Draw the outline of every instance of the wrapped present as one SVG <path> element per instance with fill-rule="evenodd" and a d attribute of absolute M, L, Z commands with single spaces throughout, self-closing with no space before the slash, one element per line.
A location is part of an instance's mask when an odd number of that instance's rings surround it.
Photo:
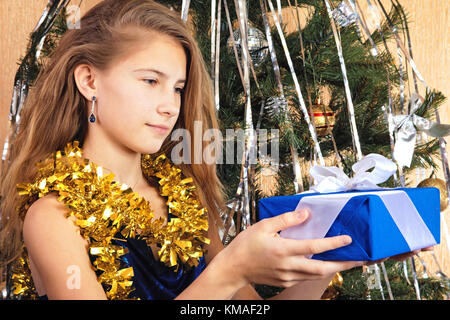
<path fill-rule="evenodd" d="M 372 154 L 367 156 L 353 166 L 355 174 L 351 180 L 339 168 L 314 166 L 311 170 L 311 174 L 317 183 L 307 192 L 289 196 L 280 196 L 261 199 L 259 203 L 259 214 L 260 220 L 298 209 L 308 208 L 311 214 L 308 220 L 301 224 L 281 231 L 281 237 L 296 239 L 310 239 L 346 235 L 350 235 L 353 241 L 350 245 L 311 256 L 314 259 L 336 261 L 373 261 L 427 247 L 440 243 L 440 196 L 438 188 L 402 188 L 390 189 L 382 188 L 377 185 L 387 180 L 396 170 L 395 164 L 380 155 Z"/>

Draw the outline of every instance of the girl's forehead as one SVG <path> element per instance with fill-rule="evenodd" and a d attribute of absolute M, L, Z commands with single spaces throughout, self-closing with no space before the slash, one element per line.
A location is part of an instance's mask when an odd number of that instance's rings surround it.
<path fill-rule="evenodd" d="M 151 41 L 146 43 L 142 43 L 137 46 L 130 47 L 127 51 L 128 53 L 117 59 L 115 63 L 111 64 L 111 68 L 124 69 L 134 73 L 143 74 L 153 72 L 163 76 L 177 77 L 181 79 L 185 78 L 187 60 L 185 52 L 182 46 L 175 40 L 169 40 L 155 39 L 155 41 Z"/>

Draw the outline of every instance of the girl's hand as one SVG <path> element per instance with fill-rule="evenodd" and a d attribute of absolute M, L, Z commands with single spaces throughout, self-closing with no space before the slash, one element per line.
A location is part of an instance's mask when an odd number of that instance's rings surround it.
<path fill-rule="evenodd" d="M 324 279 L 340 271 L 350 269 L 356 266 L 362 266 L 364 262 L 346 261 L 323 261 L 305 258 L 309 256 L 351 244 L 351 238 L 345 235 L 320 239 L 302 240 L 286 239 L 279 236 L 278 232 L 304 222 L 309 216 L 309 211 L 301 210 L 286 213 L 272 218 L 265 219 L 251 226 L 247 229 L 239 233 L 237 237 L 220 253 L 223 263 L 228 264 L 228 269 L 234 279 L 239 280 L 242 286 L 251 283 L 256 283 L 284 287 L 290 287 L 304 280 Z"/>
<path fill-rule="evenodd" d="M 368 265 L 378 264 L 385 261 L 389 259 L 392 259 L 396 261 L 400 262 L 412 257 L 422 251 L 432 251 L 434 247 L 432 245 L 431 247 L 427 247 L 422 249 L 412 251 L 407 253 L 401 254 L 386 258 L 374 261 L 371 261 L 369 262 L 365 264 Z"/>

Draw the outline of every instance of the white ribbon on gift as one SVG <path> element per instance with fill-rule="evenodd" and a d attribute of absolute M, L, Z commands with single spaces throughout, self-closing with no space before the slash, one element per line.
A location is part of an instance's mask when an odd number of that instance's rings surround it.
<path fill-rule="evenodd" d="M 396 189 L 375 191 L 382 188 L 377 185 L 387 180 L 397 170 L 394 162 L 378 154 L 369 154 L 351 167 L 355 173 L 353 178 L 347 177 L 341 168 L 333 167 L 313 166 L 310 172 L 317 183 L 307 193 L 315 192 L 324 193 L 357 190 L 362 192 L 311 195 L 302 198 L 296 206 L 296 210 L 306 208 L 311 212 L 310 218 L 305 222 L 281 231 L 280 235 L 285 238 L 298 239 L 313 239 L 325 237 L 328 231 L 341 211 L 350 199 L 356 196 L 367 195 L 376 195 L 382 200 L 393 220 L 401 232 L 411 251 L 436 244 L 436 241 L 406 192 Z M 371 172 L 367 171 L 372 168 Z"/>

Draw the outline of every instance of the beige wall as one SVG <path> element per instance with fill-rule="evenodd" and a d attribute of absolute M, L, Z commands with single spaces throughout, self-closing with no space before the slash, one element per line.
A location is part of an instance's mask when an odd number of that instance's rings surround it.
<path fill-rule="evenodd" d="M 449 99 L 441 108 L 440 113 L 442 122 L 450 124 L 450 84 L 448 80 L 450 63 L 449 44 L 450 34 L 447 29 L 450 24 L 449 16 L 450 0 L 400 0 L 410 18 L 410 27 L 413 49 L 414 59 L 420 71 L 431 88 L 440 89 Z M 25 53 L 29 34 L 35 26 L 47 4 L 47 0 L 0 0 L 0 50 L 2 69 L 0 76 L 0 154 L 7 134 L 8 116 L 12 94 L 13 82 L 19 59 Z M 438 259 L 446 274 L 450 276 L 450 259 L 449 248 L 444 242 L 448 240 L 443 233 L 441 239 L 443 243 L 435 248 Z M 82 0 L 81 15 L 82 15 L 100 0 Z M 367 2 L 360 0 L 360 4 L 370 25 L 374 28 L 367 10 Z M 426 259 L 428 268 L 435 270 L 436 266 L 427 252 L 422 255 Z M 450 226 L 450 208 L 441 214 Z M 382 0 L 387 9 L 391 7 L 390 0 Z M 285 21 L 289 20 L 290 15 L 285 11 L 284 17 Z M 74 5 L 80 2 L 75 0 L 70 3 Z M 294 24 L 289 28 L 295 30 Z M 423 94 L 423 88 L 421 84 L 421 93 Z M 439 178 L 443 178 L 442 171 Z M 450 152 L 450 148 L 447 147 L 447 152 Z"/>
<path fill-rule="evenodd" d="M 2 71 L 0 75 L 0 154 L 1 154 L 8 129 L 8 117 L 11 101 L 15 74 L 18 67 L 17 63 L 20 62 L 20 58 L 25 55 L 28 43 L 29 35 L 36 25 L 48 1 L 46 0 L 0 0 L 0 60 L 2 64 Z M 81 15 L 101 0 L 83 0 L 80 7 Z M 69 4 L 76 5 L 80 4 L 80 0 L 72 0 Z"/>

